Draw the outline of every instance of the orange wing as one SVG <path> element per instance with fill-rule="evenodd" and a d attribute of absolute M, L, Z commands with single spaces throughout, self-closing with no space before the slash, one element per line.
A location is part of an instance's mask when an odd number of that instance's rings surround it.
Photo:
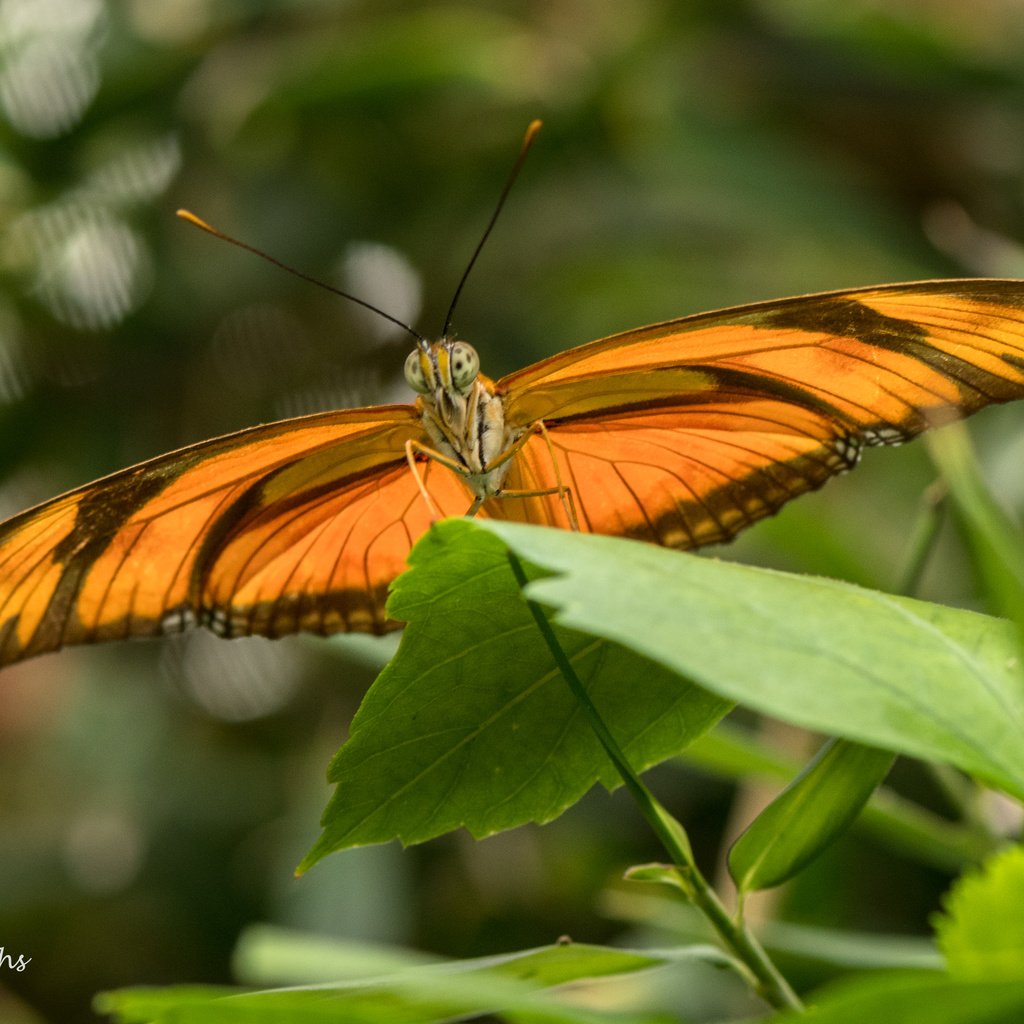
<path fill-rule="evenodd" d="M 404 442 L 423 433 L 412 405 L 319 414 L 251 429 L 174 452 L 113 475 L 15 517 L 0 527 L 0 665 L 71 644 L 180 630 L 197 619 L 224 633 L 359 630 L 383 631 L 390 626 L 382 612 L 387 585 L 403 567 L 411 543 L 426 527 L 429 517 L 404 458 Z M 471 497 L 452 473 L 426 470 L 437 504 L 448 514 L 464 514 Z"/>
<path fill-rule="evenodd" d="M 499 381 L 508 423 L 527 429 L 542 419 L 550 441 L 535 434 L 513 459 L 505 489 L 543 491 L 561 482 L 571 490 L 583 529 L 689 547 L 723 540 L 857 462 L 862 445 L 899 442 L 942 420 L 1024 395 L 1024 281 L 929 282 L 810 296 L 696 316 L 619 335 L 561 354 Z M 163 456 L 56 499 L 0 525 L 0 664 L 69 644 L 178 630 L 197 620 L 226 635 L 389 629 L 383 608 L 388 582 L 403 569 L 409 548 L 430 520 L 404 456 L 405 441 L 423 438 L 416 410 L 410 405 L 327 413 L 247 430 Z M 491 498 L 482 515 L 568 526 L 560 497 Z M 471 501 L 468 489 L 457 475 L 429 461 L 421 470 L 434 501 L 443 514 L 463 514 Z"/>
<path fill-rule="evenodd" d="M 820 486 L 830 477 L 855 465 L 863 445 L 898 443 L 951 418 L 967 415 L 988 404 L 1024 397 L 1024 281 L 954 280 L 888 286 L 807 296 L 689 317 L 611 337 L 555 356 L 498 381 L 509 423 L 525 427 L 541 418 L 546 425 L 563 484 L 573 492 L 582 530 L 633 536 L 684 549 L 727 539 L 799 494 Z M 542 438 L 533 436 L 510 469 L 505 489 L 540 490 L 557 486 L 550 450 Z M 567 526 L 562 500 L 546 497 L 488 501 L 484 511 L 498 517 Z"/>

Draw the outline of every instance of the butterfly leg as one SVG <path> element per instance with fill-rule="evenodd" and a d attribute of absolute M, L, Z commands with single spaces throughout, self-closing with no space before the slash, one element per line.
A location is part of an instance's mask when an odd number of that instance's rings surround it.
<path fill-rule="evenodd" d="M 415 455 L 420 454 L 446 468 L 467 481 L 471 475 L 465 466 L 436 450 L 414 440 L 410 440 L 405 443 L 406 458 L 419 490 L 430 512 L 432 521 L 439 521 L 443 516 L 428 491 L 419 470 Z M 464 516 L 471 518 L 476 515 L 486 498 L 478 496 Z"/>
<path fill-rule="evenodd" d="M 543 420 L 538 420 L 533 424 L 511 445 L 490 464 L 492 468 L 498 466 L 512 458 L 526 443 L 533 434 L 539 433 L 543 438 L 549 454 L 556 483 L 556 487 L 534 490 L 502 490 L 499 496 L 503 498 L 518 498 L 539 497 L 557 494 L 569 521 L 571 530 L 579 533 L 579 525 L 572 491 L 563 484 L 559 467 L 551 439 Z M 485 499 L 478 499 L 469 515 L 473 515 Z"/>
<path fill-rule="evenodd" d="M 564 486 L 551 439 L 543 420 L 538 420 L 534 426 L 541 434 L 547 447 L 557 485 L 553 493 L 558 493 L 569 520 L 572 532 L 580 532 L 578 520 L 572 490 Z"/>
<path fill-rule="evenodd" d="M 443 464 L 450 464 L 448 460 L 441 454 L 413 440 L 408 440 L 405 444 L 406 459 L 419 491 L 428 509 L 432 521 L 436 522 L 442 518 L 441 513 L 427 490 L 416 461 L 416 454 L 422 454 Z"/>
<path fill-rule="evenodd" d="M 525 445 L 532 435 L 539 433 L 543 438 L 548 450 L 556 483 L 555 487 L 533 490 L 503 490 L 494 495 L 478 495 L 464 516 L 474 518 L 488 497 L 509 498 L 522 498 L 558 495 L 572 530 L 579 533 L 579 525 L 572 491 L 564 485 L 550 436 L 543 421 L 539 419 L 493 460 L 488 465 L 489 471 L 499 467 L 514 457 Z M 406 458 L 419 490 L 430 512 L 433 522 L 443 517 L 425 486 L 415 455 L 421 455 L 443 466 L 469 482 L 473 475 L 463 464 L 415 440 L 410 440 L 405 443 Z"/>

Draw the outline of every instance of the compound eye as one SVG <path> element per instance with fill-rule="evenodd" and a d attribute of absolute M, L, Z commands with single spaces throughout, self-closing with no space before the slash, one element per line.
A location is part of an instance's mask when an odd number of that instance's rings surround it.
<path fill-rule="evenodd" d="M 452 382 L 456 390 L 462 394 L 466 394 L 470 389 L 478 376 L 480 368 L 479 356 L 474 348 L 467 343 L 459 341 L 452 344 L 449 355 Z"/>
<path fill-rule="evenodd" d="M 426 394 L 430 392 L 430 387 L 424 375 L 420 358 L 420 350 L 416 349 L 408 355 L 404 368 L 404 376 L 409 386 L 417 393 Z"/>

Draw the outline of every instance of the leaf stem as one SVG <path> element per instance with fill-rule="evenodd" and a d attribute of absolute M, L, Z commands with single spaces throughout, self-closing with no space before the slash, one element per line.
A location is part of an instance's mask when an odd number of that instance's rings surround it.
<path fill-rule="evenodd" d="M 524 599 L 560 671 L 574 696 L 588 716 L 594 732 L 644 816 L 671 858 L 681 888 L 714 928 L 725 945 L 744 965 L 756 990 L 773 1008 L 803 1011 L 804 1005 L 741 918 L 734 919 L 696 865 L 688 838 L 681 824 L 673 818 L 657 800 L 635 772 L 590 698 L 540 606 L 524 595 Z M 507 557 L 520 589 L 525 588 L 528 578 L 518 557 L 509 549 Z"/>
<path fill-rule="evenodd" d="M 929 558 L 933 553 L 943 520 L 944 507 L 947 495 L 945 485 L 938 480 L 926 489 L 922 498 L 921 507 L 913 527 L 904 564 L 893 588 L 894 593 L 911 596 L 916 593 Z"/>

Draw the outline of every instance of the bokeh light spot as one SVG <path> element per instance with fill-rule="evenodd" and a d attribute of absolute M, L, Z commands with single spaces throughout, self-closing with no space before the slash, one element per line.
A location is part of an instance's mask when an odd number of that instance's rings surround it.
<path fill-rule="evenodd" d="M 0 53 L 4 58 L 0 73 L 0 107 L 13 128 L 27 136 L 41 139 L 52 138 L 65 133 L 79 122 L 99 89 L 100 75 L 95 53 L 98 27 L 104 12 L 101 0 L 0 0 Z"/>

